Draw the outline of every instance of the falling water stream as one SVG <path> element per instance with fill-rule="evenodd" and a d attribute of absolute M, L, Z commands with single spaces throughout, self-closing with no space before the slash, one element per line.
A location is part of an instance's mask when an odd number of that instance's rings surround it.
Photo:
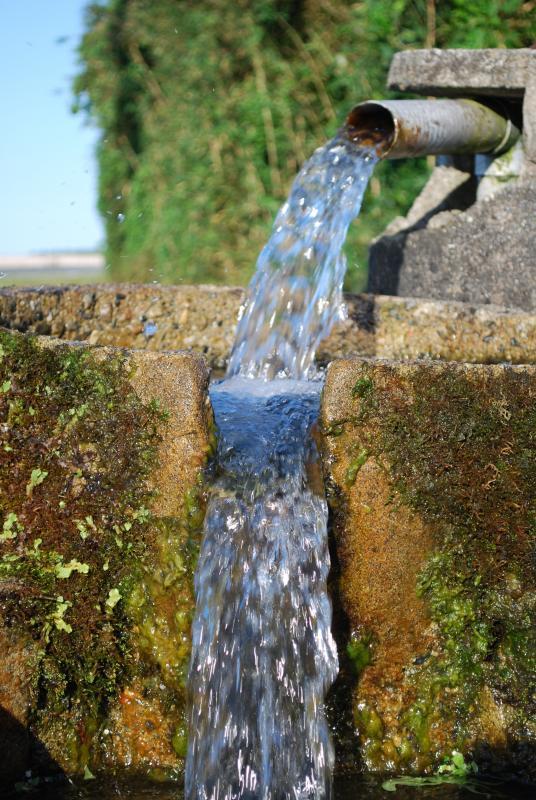
<path fill-rule="evenodd" d="M 317 454 L 310 430 L 317 417 L 322 381 L 314 366 L 315 349 L 341 311 L 342 287 L 346 263 L 341 249 L 351 220 L 357 215 L 376 157 L 338 136 L 316 151 L 303 167 L 275 221 L 272 236 L 261 253 L 240 321 L 226 379 L 212 388 L 211 395 L 219 433 L 216 480 L 208 504 L 201 552 L 196 575 L 196 606 L 190 674 L 191 714 L 186 776 L 186 800 L 274 800 L 330 797 L 333 753 L 323 707 L 324 698 L 337 673 L 337 653 L 331 630 L 331 609 L 326 589 L 329 560 L 327 545 L 327 508 L 318 474 Z"/>

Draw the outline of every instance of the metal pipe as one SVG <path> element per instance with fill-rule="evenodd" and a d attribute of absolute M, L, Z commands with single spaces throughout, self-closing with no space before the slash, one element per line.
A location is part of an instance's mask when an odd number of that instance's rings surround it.
<path fill-rule="evenodd" d="M 519 138 L 520 132 L 502 109 L 494 109 L 470 99 L 439 99 L 435 100 L 404 100 L 370 101 L 359 104 L 348 115 L 343 133 L 359 146 L 375 148 L 379 157 L 391 159 L 429 155 L 454 155 L 484 153 L 499 154 L 509 149 Z"/>

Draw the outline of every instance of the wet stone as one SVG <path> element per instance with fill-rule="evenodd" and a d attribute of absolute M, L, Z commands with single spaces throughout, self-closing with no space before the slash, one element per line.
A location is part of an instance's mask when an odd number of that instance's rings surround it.
<path fill-rule="evenodd" d="M 32 740 L 28 727 L 31 704 L 31 690 L 32 668 L 37 656 L 37 645 L 30 637 L 18 634 L 3 624 L 0 624 L 0 652 L 2 656 L 0 660 L 0 751 L 2 755 L 0 762 L 0 780 L 6 785 L 19 779 L 32 764 Z"/>

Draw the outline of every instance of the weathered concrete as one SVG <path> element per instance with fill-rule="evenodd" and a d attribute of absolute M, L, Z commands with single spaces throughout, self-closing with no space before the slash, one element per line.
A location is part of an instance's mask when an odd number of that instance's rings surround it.
<path fill-rule="evenodd" d="M 518 140 L 515 146 L 501 156 L 494 158 L 487 155 L 477 155 L 474 159 L 474 170 L 478 178 L 477 200 L 491 197 L 499 192 L 514 180 L 520 177 L 524 172 L 526 160 L 522 141 Z"/>
<path fill-rule="evenodd" d="M 93 344 L 132 347 L 151 351 L 188 349 L 203 356 L 213 369 L 224 370 L 229 356 L 243 291 L 235 288 L 200 286 L 142 286 L 123 284 L 94 286 L 0 290 L 0 322 L 11 329 L 52 334 L 67 340 L 85 340 Z M 483 363 L 509 361 L 516 363 L 536 362 L 536 315 L 489 305 L 479 306 L 455 302 L 368 295 L 346 295 L 347 319 L 336 324 L 332 333 L 322 344 L 318 353 L 318 361 L 327 363 L 335 358 L 353 355 L 372 355 L 400 359 L 422 357 Z M 449 197 L 465 180 L 456 169 L 440 168 L 442 188 Z M 432 192 L 431 196 L 414 213 L 425 215 L 443 201 L 440 194 Z M 142 333 L 147 323 L 157 326 L 152 336 Z"/>
<path fill-rule="evenodd" d="M 474 366 L 425 362 L 402 363 L 356 359 L 335 361 L 328 370 L 321 411 L 323 461 L 334 521 L 336 622 L 342 656 L 341 707 L 347 706 L 350 689 L 362 756 L 369 769 L 423 772 L 432 770 L 456 748 L 491 769 L 512 768 L 521 776 L 534 779 L 536 768 L 534 697 L 536 610 L 536 578 L 534 552 L 536 441 L 536 367 Z"/>
<path fill-rule="evenodd" d="M 166 350 L 193 350 L 204 355 L 212 367 L 220 368 L 224 366 L 223 355 L 229 352 L 232 344 L 238 311 L 243 298 L 243 289 L 209 286 L 166 286 L 123 284 L 102 284 L 89 286 L 44 287 L 39 289 L 5 289 L 0 291 L 0 325 L 23 332 L 29 331 L 68 340 L 86 341 L 92 345 L 107 345 L 157 351 Z"/>
<path fill-rule="evenodd" d="M 319 351 L 319 359 L 325 363 L 334 359 L 358 354 L 398 359 L 426 358 L 477 363 L 496 363 L 505 361 L 515 363 L 536 363 L 536 316 L 519 311 L 508 310 L 493 306 L 475 306 L 463 303 L 380 296 L 347 296 L 348 320 L 338 324 Z"/>
<path fill-rule="evenodd" d="M 393 89 L 443 97 L 469 96 L 502 98 L 515 123 L 523 127 L 522 148 L 514 148 L 490 164 L 477 189 L 477 179 L 468 174 L 476 170 L 469 163 L 457 172 L 436 169 L 406 218 L 395 220 L 370 247 L 368 291 L 375 293 L 460 301 L 478 304 L 489 303 L 532 311 L 536 308 L 536 256 L 533 233 L 536 203 L 534 128 L 536 124 L 536 51 L 530 49 L 508 50 L 432 50 L 398 52 L 392 60 L 387 85 Z"/>
<path fill-rule="evenodd" d="M 0 670 L 0 735 L 3 741 L 2 758 L 10 767 L 8 778 L 19 777 L 23 768 L 57 767 L 69 774 L 106 768 L 145 774 L 168 774 L 181 768 L 185 752 L 185 679 L 189 656 L 191 615 L 194 607 L 192 575 L 203 512 L 204 493 L 201 477 L 212 443 L 212 415 L 207 396 L 208 373 L 202 359 L 190 353 L 129 352 L 111 348 L 88 348 L 44 338 L 35 338 L 0 332 L 0 412 L 4 445 L 0 458 L 0 501 L 4 534 L 0 535 L 0 587 L 2 666 Z"/>
<path fill-rule="evenodd" d="M 529 49 L 508 50 L 504 49 L 488 49 L 474 50 L 454 49 L 450 50 L 431 49 L 427 50 L 408 50 L 395 54 L 390 67 L 387 82 L 389 89 L 435 96 L 468 96 L 475 95 L 514 98 L 522 97 L 527 83 L 528 72 L 532 64 L 536 63 L 536 51 Z"/>
<path fill-rule="evenodd" d="M 477 179 L 468 171 L 449 166 L 436 166 L 422 191 L 415 199 L 406 217 L 398 217 L 389 224 L 383 235 L 392 235 L 405 228 L 417 225 L 422 225 L 434 215 L 444 211 L 459 210 L 468 208 L 476 201 Z"/>
<path fill-rule="evenodd" d="M 527 76 L 526 88 L 523 101 L 523 147 L 526 161 L 525 170 L 527 179 L 536 180 L 536 62 L 534 59 L 530 65 Z"/>
<path fill-rule="evenodd" d="M 464 211 L 454 211 L 428 215 L 402 229 L 400 224 L 396 234 L 379 237 L 370 249 L 368 291 L 376 293 L 454 300 L 478 304 L 489 303 L 532 311 L 536 310 L 536 250 L 534 246 L 534 221 L 536 213 L 536 185 L 521 180 L 507 185 L 499 194 L 479 201 Z"/>

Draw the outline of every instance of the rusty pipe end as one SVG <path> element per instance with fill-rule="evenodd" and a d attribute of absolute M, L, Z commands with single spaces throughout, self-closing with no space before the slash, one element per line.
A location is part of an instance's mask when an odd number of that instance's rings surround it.
<path fill-rule="evenodd" d="M 346 136 L 359 147 L 369 148 L 375 151 L 376 155 L 380 158 L 386 157 L 397 137 L 397 120 L 390 110 L 378 102 L 367 101 L 353 108 L 347 117 L 345 125 L 343 130 Z"/>

